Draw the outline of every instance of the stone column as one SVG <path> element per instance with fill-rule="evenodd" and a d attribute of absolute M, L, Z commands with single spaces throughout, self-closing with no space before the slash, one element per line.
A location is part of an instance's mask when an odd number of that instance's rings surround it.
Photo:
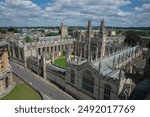
<path fill-rule="evenodd" d="M 115 69 L 115 57 L 114 55 L 113 62 L 113 69 Z"/>
<path fill-rule="evenodd" d="M 18 49 L 18 59 L 21 60 L 21 54 L 19 46 Z"/>
<path fill-rule="evenodd" d="M 133 68 L 131 60 L 130 62 L 130 65 L 129 68 L 131 74 L 133 72 Z"/>
<path fill-rule="evenodd" d="M 109 49 L 109 57 L 111 55 L 110 48 Z"/>
<path fill-rule="evenodd" d="M 27 46 L 25 44 L 23 48 L 24 54 L 24 68 L 27 68 Z"/>
<path fill-rule="evenodd" d="M 49 55 L 51 52 L 51 46 L 49 46 Z"/>
<path fill-rule="evenodd" d="M 47 47 L 48 46 L 44 47 L 44 52 L 45 56 L 46 56 L 48 52 L 47 51 Z"/>
<path fill-rule="evenodd" d="M 36 56 L 37 58 L 37 64 L 39 69 L 39 57 L 40 57 L 39 53 L 38 49 L 39 50 L 37 46 Z"/>
<path fill-rule="evenodd" d="M 57 43 L 56 48 L 57 54 L 59 51 L 59 45 Z"/>
<path fill-rule="evenodd" d="M 86 45 L 87 44 L 83 43 L 84 49 L 83 53 L 83 57 L 86 58 Z"/>
<path fill-rule="evenodd" d="M 10 59 L 12 55 L 12 54 L 10 42 L 9 43 L 8 48 L 8 52 Z"/>
<path fill-rule="evenodd" d="M 77 44 L 76 46 L 77 43 L 75 41 L 74 46 L 74 59 L 76 59 L 77 49 Z"/>
<path fill-rule="evenodd" d="M 15 55 L 13 54 L 15 54 L 14 52 L 14 48 L 13 44 L 11 48 L 12 52 L 12 57 L 13 59 Z"/>
<path fill-rule="evenodd" d="M 82 49 L 83 51 L 83 44 L 81 42 L 80 49 L 80 61 L 82 57 L 82 51 L 83 53 Z"/>
<path fill-rule="evenodd" d="M 43 60 L 43 76 L 45 80 L 46 78 L 46 64 L 45 55 L 45 51 L 42 58 Z"/>
<path fill-rule="evenodd" d="M 36 48 L 36 57 L 38 58 L 39 53 L 38 48 L 37 46 Z"/>
<path fill-rule="evenodd" d="M 88 62 L 91 62 L 91 38 L 89 36 L 88 45 Z"/>
<path fill-rule="evenodd" d="M 51 59 L 51 63 L 54 63 L 54 52 L 52 52 Z"/>
<path fill-rule="evenodd" d="M 70 62 L 71 58 L 70 60 L 70 46 L 68 44 L 66 52 L 66 58 L 67 62 Z"/>
<path fill-rule="evenodd" d="M 98 56 L 98 42 L 96 48 L 96 54 L 95 59 L 97 62 Z"/>

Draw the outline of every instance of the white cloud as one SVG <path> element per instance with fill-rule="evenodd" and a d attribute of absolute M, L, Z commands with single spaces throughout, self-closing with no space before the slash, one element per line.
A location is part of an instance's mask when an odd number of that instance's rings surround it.
<path fill-rule="evenodd" d="M 142 7 L 135 7 L 135 11 L 149 11 L 150 13 L 150 3 L 148 4 L 143 4 Z"/>
<path fill-rule="evenodd" d="M 120 10 L 119 9 L 117 15 L 122 17 L 126 17 L 131 15 L 131 12 L 124 12 Z"/>
<path fill-rule="evenodd" d="M 118 13 L 119 7 L 124 5 L 131 4 L 131 2 L 130 1 L 118 0 L 101 0 L 97 1 L 89 0 L 55 0 L 56 1 L 52 4 L 48 4 L 50 5 L 46 7 L 46 12 L 49 13 L 50 16 L 56 14 L 56 16 L 64 17 L 59 20 L 61 20 L 70 18 L 71 19 L 76 19 L 77 21 L 82 23 L 83 19 L 87 21 L 88 19 L 92 19 L 98 23 L 100 20 L 100 18 L 109 18 L 111 16 L 117 16 L 115 15 L 125 16 L 125 14 L 123 11 Z M 128 14 L 130 13 L 126 13 L 126 15 Z M 122 14 L 123 12 L 124 14 Z"/>
<path fill-rule="evenodd" d="M 143 4 L 142 7 L 135 7 L 133 12 L 127 11 L 123 11 L 119 8 L 126 5 L 132 4 L 132 0 L 53 0 L 53 2 L 49 3 L 43 8 L 41 8 L 38 4 L 34 3 L 30 0 L 5 0 L 4 2 L 0 2 L 0 26 L 11 25 L 24 26 L 45 25 L 43 26 L 56 25 L 60 25 L 60 22 L 63 22 L 69 25 L 86 25 L 87 20 L 89 19 L 93 19 L 93 24 L 95 25 L 99 25 L 100 19 L 104 18 L 105 19 L 107 24 L 105 25 L 122 26 L 137 26 L 136 22 L 141 21 L 142 18 L 146 18 L 145 22 L 141 22 L 141 26 L 148 26 L 144 23 L 148 22 L 148 17 L 149 13 L 148 12 L 150 5 L 150 4 Z"/>

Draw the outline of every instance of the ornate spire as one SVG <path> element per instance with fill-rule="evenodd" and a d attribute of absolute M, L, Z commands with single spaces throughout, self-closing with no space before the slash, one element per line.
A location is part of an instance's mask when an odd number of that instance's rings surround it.
<path fill-rule="evenodd" d="M 69 62 L 71 61 L 70 54 L 70 45 L 67 46 L 66 55 L 66 61 Z"/>
<path fill-rule="evenodd" d="M 105 32 L 105 26 L 104 19 L 102 19 L 101 22 L 100 30 L 100 34 L 104 34 Z"/>
<path fill-rule="evenodd" d="M 77 38 L 77 65 L 79 65 L 79 38 Z"/>
<path fill-rule="evenodd" d="M 114 70 L 115 64 L 115 57 L 114 55 L 113 62 L 113 66 L 112 66 Z"/>
<path fill-rule="evenodd" d="M 99 73 L 101 73 L 101 60 L 100 58 L 99 67 Z"/>
<path fill-rule="evenodd" d="M 88 23 L 87 31 L 88 41 L 88 62 L 91 62 L 91 41 L 92 29 L 91 20 L 89 20 Z"/>
<path fill-rule="evenodd" d="M 92 27 L 91 20 L 88 21 L 87 32 L 88 36 L 91 36 L 92 32 Z"/>
<path fill-rule="evenodd" d="M 118 59 L 118 65 L 120 62 L 120 53 Z"/>
<path fill-rule="evenodd" d="M 122 71 L 123 70 L 119 69 L 119 81 L 121 79 L 122 75 Z"/>

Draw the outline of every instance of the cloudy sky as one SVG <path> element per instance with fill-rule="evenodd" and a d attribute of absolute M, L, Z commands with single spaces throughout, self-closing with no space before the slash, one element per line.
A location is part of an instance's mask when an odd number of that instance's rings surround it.
<path fill-rule="evenodd" d="M 91 18 L 93 25 L 99 25 L 101 18 L 105 20 L 107 26 L 121 26 L 126 27 L 130 26 L 133 27 L 137 26 L 139 27 L 143 26 L 150 27 L 150 0 L 0 0 L 0 26 L 56 26 L 60 25 L 61 22 L 63 22 L 67 25 L 80 25 L 84 26 L 87 25 L 87 21 Z"/>

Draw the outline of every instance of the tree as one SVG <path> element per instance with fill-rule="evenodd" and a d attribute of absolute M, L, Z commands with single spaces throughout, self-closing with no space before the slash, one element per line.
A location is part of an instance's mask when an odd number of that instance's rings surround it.
<path fill-rule="evenodd" d="M 59 34 L 61 34 L 61 29 L 59 29 Z"/>
<path fill-rule="evenodd" d="M 45 35 L 48 36 L 58 36 L 59 34 L 60 33 L 51 32 Z"/>
<path fill-rule="evenodd" d="M 0 28 L 0 32 L 3 34 L 6 34 L 6 30 L 2 28 Z"/>
<path fill-rule="evenodd" d="M 126 44 L 133 46 L 137 45 L 138 43 L 141 44 L 141 39 L 138 33 L 134 31 L 127 31 L 126 33 L 126 37 L 124 41 Z"/>
<path fill-rule="evenodd" d="M 140 36 L 149 37 L 150 35 L 149 36 L 149 31 L 143 30 L 139 31 L 138 32 Z"/>
<path fill-rule="evenodd" d="M 28 43 L 32 42 L 32 39 L 28 36 L 26 36 L 25 39 L 26 43 Z"/>
<path fill-rule="evenodd" d="M 14 32 L 16 30 L 12 27 L 11 27 L 7 30 L 10 32 Z"/>
<path fill-rule="evenodd" d="M 22 31 L 17 29 L 17 28 L 10 27 L 8 30 L 9 32 L 20 33 Z"/>
<path fill-rule="evenodd" d="M 150 41 L 146 46 L 150 49 Z"/>

